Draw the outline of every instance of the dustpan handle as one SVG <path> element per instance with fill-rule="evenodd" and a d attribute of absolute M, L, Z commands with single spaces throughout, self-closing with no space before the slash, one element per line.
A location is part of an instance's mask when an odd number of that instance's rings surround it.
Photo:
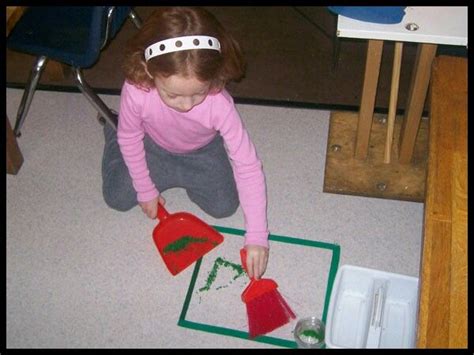
<path fill-rule="evenodd" d="M 169 215 L 169 214 L 163 205 L 159 202 L 158 201 L 157 216 L 160 221 L 161 221 L 165 220 Z"/>

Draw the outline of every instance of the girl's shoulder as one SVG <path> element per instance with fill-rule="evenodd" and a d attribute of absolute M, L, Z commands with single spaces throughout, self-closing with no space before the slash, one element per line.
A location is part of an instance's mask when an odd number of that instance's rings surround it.
<path fill-rule="evenodd" d="M 223 89 L 218 92 L 213 94 L 209 95 L 212 101 L 216 104 L 224 106 L 234 106 L 234 101 L 231 95 L 230 95 L 226 89 Z"/>
<path fill-rule="evenodd" d="M 150 88 L 139 86 L 135 84 L 128 81 L 125 81 L 122 87 L 121 94 L 121 98 L 134 103 L 139 104 L 143 104 L 154 97 L 155 91 Z"/>
<path fill-rule="evenodd" d="M 130 82 L 126 79 L 123 85 L 122 90 L 122 91 L 126 91 L 135 95 L 146 95 L 150 94 L 152 90 L 149 88 L 144 86 L 140 86 Z"/>
<path fill-rule="evenodd" d="M 122 87 L 120 98 L 121 104 L 121 108 L 128 108 L 132 110 L 136 113 L 143 113 L 150 106 L 150 102 L 154 100 L 153 90 L 138 86 L 128 81 L 125 81 Z"/>

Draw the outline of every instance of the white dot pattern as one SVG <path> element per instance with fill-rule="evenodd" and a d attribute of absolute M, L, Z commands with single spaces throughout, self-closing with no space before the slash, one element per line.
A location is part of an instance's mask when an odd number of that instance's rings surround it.
<path fill-rule="evenodd" d="M 168 53 L 185 50 L 196 49 L 210 49 L 220 51 L 221 50 L 220 43 L 215 37 L 197 35 L 195 36 L 186 36 L 168 39 L 153 44 L 146 48 L 145 53 L 144 52 L 146 61 L 156 56 L 162 55 Z"/>

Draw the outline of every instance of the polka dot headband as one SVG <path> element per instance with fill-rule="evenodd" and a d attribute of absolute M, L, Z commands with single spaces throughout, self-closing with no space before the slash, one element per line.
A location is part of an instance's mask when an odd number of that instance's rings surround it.
<path fill-rule="evenodd" d="M 168 53 L 186 50 L 195 49 L 209 49 L 216 50 L 220 52 L 220 42 L 216 38 L 208 36 L 196 35 L 190 36 L 185 36 L 167 39 L 158 42 L 153 44 L 146 48 L 145 53 L 144 53 L 146 61 L 154 57 Z"/>

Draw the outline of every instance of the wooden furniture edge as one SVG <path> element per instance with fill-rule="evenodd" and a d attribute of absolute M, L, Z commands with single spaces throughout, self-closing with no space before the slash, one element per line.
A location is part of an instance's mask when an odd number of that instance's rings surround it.
<path fill-rule="evenodd" d="M 444 56 L 439 56 L 434 60 L 431 95 L 429 155 L 424 222 L 422 257 L 421 261 L 419 307 L 417 337 L 417 348 L 467 348 L 467 170 L 467 60 L 463 58 Z"/>

